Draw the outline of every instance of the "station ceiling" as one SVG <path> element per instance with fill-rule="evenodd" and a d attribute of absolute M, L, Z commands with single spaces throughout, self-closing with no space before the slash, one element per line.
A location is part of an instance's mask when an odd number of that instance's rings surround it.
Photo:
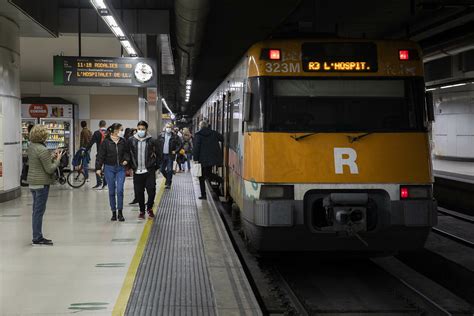
<path fill-rule="evenodd" d="M 192 69 L 193 84 L 190 102 L 185 104 L 183 97 L 184 87 L 179 82 L 179 68 L 174 7 L 177 0 L 110 0 L 116 10 L 146 10 L 156 12 L 163 10 L 169 12 L 169 31 L 177 73 L 164 77 L 161 88 L 170 105 L 176 110 L 192 114 L 212 92 L 242 56 L 248 47 L 257 41 L 273 37 L 307 37 L 330 36 L 361 38 L 408 38 L 419 42 L 425 52 L 432 53 L 448 45 L 465 45 L 474 39 L 474 0 L 363 0 L 359 1 L 341 0 L 292 0 L 278 1 L 256 0 L 209 0 L 209 10 L 204 22 L 205 26 L 201 41 L 200 49 Z M 42 14 L 38 14 L 38 0 L 0 0 L 0 4 L 6 1 L 14 2 L 25 10 L 36 10 L 32 16 L 42 24 L 47 24 L 54 33 L 59 34 L 58 25 L 44 20 L 50 18 L 52 13 L 60 14 L 61 10 L 81 8 L 90 10 L 91 6 L 88 0 L 41 0 Z M 143 19 L 140 23 L 152 25 L 154 29 L 157 21 Z M 197 0 L 187 0 L 191 3 Z"/>

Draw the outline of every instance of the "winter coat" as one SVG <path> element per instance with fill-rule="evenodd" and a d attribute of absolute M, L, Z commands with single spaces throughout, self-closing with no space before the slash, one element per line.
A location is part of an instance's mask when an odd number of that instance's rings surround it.
<path fill-rule="evenodd" d="M 90 130 L 86 127 L 85 129 L 84 127 L 80 134 L 80 146 L 83 147 L 87 147 L 91 141 L 92 137 L 92 134 Z"/>
<path fill-rule="evenodd" d="M 222 150 L 218 142 L 223 142 L 223 136 L 219 133 L 213 130 L 208 127 L 203 128 L 195 134 L 194 140 L 193 153 L 193 159 L 199 162 L 203 167 L 216 166 L 222 166 L 223 161 L 222 154 Z"/>
<path fill-rule="evenodd" d="M 170 154 L 172 159 L 175 159 L 177 153 L 181 148 L 182 145 L 180 139 L 176 134 L 172 133 L 171 135 L 171 139 L 169 141 L 169 156 Z M 163 147 L 164 149 L 165 137 L 165 133 L 161 134 L 158 140 L 159 145 L 162 150 L 162 151 L 164 155 Z M 172 153 L 175 152 L 174 154 Z"/>
<path fill-rule="evenodd" d="M 191 154 L 193 150 L 193 141 L 191 135 L 185 135 L 187 134 L 183 135 L 183 143 L 182 147 L 185 151 L 186 154 Z"/>
<path fill-rule="evenodd" d="M 109 165 L 113 166 L 122 165 L 124 161 L 130 162 L 130 155 L 129 151 L 128 146 L 124 138 L 120 138 L 117 144 L 108 136 L 100 145 L 96 159 L 96 170 L 101 170 L 103 165 Z"/>
<path fill-rule="evenodd" d="M 94 132 L 91 139 L 89 143 L 86 147 L 86 150 L 89 151 L 95 143 L 96 145 L 97 143 L 97 153 L 98 153 L 100 145 L 106 137 L 107 132 L 106 129 L 99 129 Z"/>
<path fill-rule="evenodd" d="M 162 149 L 158 141 L 154 139 L 148 134 L 144 140 L 140 140 L 138 136 L 134 135 L 128 139 L 128 145 L 130 152 L 130 165 L 133 170 L 136 171 L 138 166 L 138 145 L 141 141 L 145 143 L 145 168 L 148 170 L 154 169 L 158 169 L 161 164 L 162 158 Z"/>
<path fill-rule="evenodd" d="M 28 184 L 33 185 L 49 185 L 54 184 L 55 180 L 54 174 L 60 163 L 58 160 L 53 160 L 51 150 L 50 152 L 44 144 L 36 143 L 31 143 L 28 148 L 28 154 L 29 166 L 27 180 Z"/>

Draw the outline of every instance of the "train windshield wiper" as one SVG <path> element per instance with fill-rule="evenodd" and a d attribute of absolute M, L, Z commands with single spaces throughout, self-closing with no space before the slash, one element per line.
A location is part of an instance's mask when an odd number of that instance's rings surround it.
<path fill-rule="evenodd" d="M 317 134 L 319 133 L 313 132 L 315 133 L 310 133 L 298 136 L 294 135 L 291 135 L 291 139 L 292 138 L 297 141 L 298 141 L 305 138 L 313 135 Z"/>
<path fill-rule="evenodd" d="M 350 143 L 352 143 L 358 141 L 363 138 L 373 133 L 371 132 L 367 133 L 365 133 L 361 135 L 355 136 L 353 136 L 347 135 L 348 138 Z"/>

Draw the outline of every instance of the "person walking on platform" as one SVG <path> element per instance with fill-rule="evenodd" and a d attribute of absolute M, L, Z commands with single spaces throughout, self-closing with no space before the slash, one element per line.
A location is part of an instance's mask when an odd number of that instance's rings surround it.
<path fill-rule="evenodd" d="M 96 145 L 97 152 L 96 156 L 96 160 L 99 152 L 99 149 L 107 134 L 106 121 L 102 120 L 99 123 L 99 129 L 95 131 L 90 142 L 89 143 L 86 147 L 86 151 L 90 151 L 90 150 L 95 143 Z M 107 184 L 106 179 L 103 179 L 105 181 L 102 181 L 102 178 L 97 172 L 96 174 L 96 185 L 92 188 L 95 189 L 104 188 Z"/>
<path fill-rule="evenodd" d="M 83 148 L 87 148 L 87 147 L 91 141 L 92 137 L 92 133 L 91 132 L 87 127 L 87 122 L 85 121 L 81 121 L 81 125 L 82 129 L 80 136 L 80 147 Z M 88 179 L 89 177 L 89 160 L 87 159 L 83 159 L 82 161 L 82 165 L 85 178 Z"/>
<path fill-rule="evenodd" d="M 28 182 L 27 181 L 29 164 L 28 161 L 28 155 L 25 156 L 27 157 L 23 157 L 22 160 L 23 163 L 21 175 L 21 186 L 25 186 L 24 187 L 28 186 Z M 29 136 L 31 131 L 34 126 L 34 124 L 30 124 L 27 126 L 27 130 L 28 134 L 24 140 L 28 141 L 27 142 L 27 148 L 29 147 L 30 141 Z"/>
<path fill-rule="evenodd" d="M 175 159 L 177 153 L 180 149 L 180 142 L 178 136 L 173 133 L 171 123 L 166 123 L 165 130 L 162 134 L 159 139 L 159 145 L 162 150 L 163 156 L 161 167 L 161 171 L 166 180 L 165 186 L 166 190 L 171 188 L 173 173 L 173 163 Z"/>
<path fill-rule="evenodd" d="M 29 167 L 27 179 L 33 198 L 32 226 L 33 234 L 32 245 L 53 245 L 52 240 L 47 239 L 43 236 L 42 229 L 42 224 L 48 198 L 50 185 L 54 183 L 54 174 L 59 165 L 61 159 L 64 153 L 62 150 L 56 150 L 52 156 L 50 151 L 46 147 L 45 143 L 48 137 L 48 131 L 45 125 L 35 125 L 32 129 L 30 133 L 29 139 L 31 143 L 28 148 L 28 153 Z"/>
<path fill-rule="evenodd" d="M 130 165 L 134 172 L 133 179 L 135 196 L 138 202 L 140 208 L 139 219 L 145 219 L 145 210 L 147 213 L 149 218 L 154 218 L 153 209 L 154 201 L 156 193 L 156 171 L 161 162 L 162 156 L 161 149 L 157 141 L 148 134 L 148 123 L 144 121 L 140 121 L 137 125 L 137 133 L 128 139 L 128 146 L 130 150 Z M 148 200 L 145 206 L 145 189 L 147 192 Z"/>
<path fill-rule="evenodd" d="M 187 170 L 189 173 L 191 169 L 191 165 L 193 146 L 193 140 L 192 135 L 188 128 L 183 128 L 183 144 L 182 146 L 185 152 L 186 158 Z"/>
<path fill-rule="evenodd" d="M 123 126 L 119 123 L 115 123 L 107 129 L 108 134 L 100 146 L 96 161 L 96 172 L 100 177 L 102 173 L 102 168 L 104 165 L 104 172 L 109 191 L 109 200 L 112 213 L 112 221 L 117 221 L 117 210 L 118 212 L 118 221 L 124 221 L 123 212 L 122 214 L 123 208 L 124 184 L 125 180 L 125 168 L 130 160 L 130 155 L 127 143 L 123 137 Z"/>
<path fill-rule="evenodd" d="M 199 125 L 200 129 L 195 135 L 195 142 L 193 150 L 193 159 L 201 164 L 201 169 L 202 175 L 199 179 L 200 185 L 201 195 L 198 199 L 206 199 L 205 180 L 208 179 L 211 181 L 222 182 L 222 179 L 218 176 L 212 173 L 212 168 L 215 166 L 222 166 L 223 161 L 221 148 L 219 142 L 224 142 L 223 136 L 218 132 L 211 129 L 206 121 L 201 121 Z"/>
<path fill-rule="evenodd" d="M 137 130 L 135 129 L 130 128 L 126 128 L 124 134 L 124 139 L 128 142 L 129 139 L 135 135 Z M 136 199 L 135 192 L 134 195 L 133 199 L 129 204 L 129 205 L 133 205 L 138 203 L 138 200 Z M 131 173 L 133 173 L 133 171 L 131 170 L 127 170 Z M 126 172 L 126 176 L 128 176 L 127 174 Z"/>
<path fill-rule="evenodd" d="M 174 174 L 183 172 L 183 165 L 186 159 L 184 150 L 182 148 L 177 152 L 176 157 L 176 166 L 174 172 Z M 181 144 L 182 146 L 183 142 L 183 138 L 182 137 L 183 135 L 179 129 L 180 128 L 175 127 L 174 132 L 178 137 Z"/>

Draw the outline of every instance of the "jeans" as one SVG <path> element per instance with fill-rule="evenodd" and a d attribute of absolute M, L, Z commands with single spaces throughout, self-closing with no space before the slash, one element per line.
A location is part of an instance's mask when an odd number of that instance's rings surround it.
<path fill-rule="evenodd" d="M 82 162 L 82 168 L 85 178 L 88 179 L 89 177 L 89 162 L 85 159 L 83 159 Z"/>
<path fill-rule="evenodd" d="M 155 170 L 150 170 L 146 173 L 142 174 L 134 174 L 133 179 L 135 196 L 138 202 L 140 208 L 140 212 L 144 213 L 146 209 L 153 209 L 154 201 L 156 193 L 156 177 Z M 148 199 L 146 206 L 145 204 L 145 190 L 147 191 Z"/>
<path fill-rule="evenodd" d="M 114 212 L 118 210 L 123 210 L 124 185 L 125 179 L 125 167 L 117 165 L 118 166 L 106 165 L 104 167 L 105 180 L 107 181 L 109 192 L 109 200 L 111 211 Z"/>
<path fill-rule="evenodd" d="M 168 154 L 164 154 L 163 156 L 163 160 L 161 166 L 161 172 L 165 178 L 166 180 L 166 185 L 171 185 L 172 181 L 173 173 L 173 161 L 174 163 L 173 155 Z"/>
<path fill-rule="evenodd" d="M 187 160 L 187 170 L 190 171 L 191 169 L 191 163 L 192 157 L 192 153 L 188 153 L 186 154 Z"/>
<path fill-rule="evenodd" d="M 41 189 L 33 189 L 31 190 L 33 198 L 32 226 L 33 234 L 33 241 L 40 241 L 43 237 L 42 230 L 43 216 L 45 212 L 49 193 L 49 185 L 48 185 Z"/>

